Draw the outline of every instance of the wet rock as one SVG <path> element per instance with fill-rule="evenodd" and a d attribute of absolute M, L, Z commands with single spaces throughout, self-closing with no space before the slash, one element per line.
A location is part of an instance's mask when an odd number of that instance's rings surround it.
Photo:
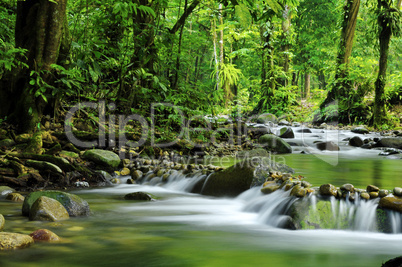
<path fill-rule="evenodd" d="M 1 213 L 0 215 L 0 230 L 1 232 L 4 228 L 5 223 L 5 219 L 3 215 Z"/>
<path fill-rule="evenodd" d="M 128 179 L 127 182 L 127 184 L 136 184 L 135 180 L 133 179 Z"/>
<path fill-rule="evenodd" d="M 292 149 L 291 146 L 282 139 L 274 135 L 270 134 L 265 134 L 267 135 L 264 135 L 259 138 L 259 142 L 266 150 L 280 154 L 292 153 Z"/>
<path fill-rule="evenodd" d="M 303 128 L 296 131 L 298 133 L 312 133 L 311 129 L 305 128 Z"/>
<path fill-rule="evenodd" d="M 380 267 L 401 267 L 402 265 L 402 256 L 400 257 L 399 257 L 392 259 L 388 261 L 381 265 L 383 266 Z"/>
<path fill-rule="evenodd" d="M 361 198 L 367 200 L 371 199 L 370 198 L 370 197 L 369 193 L 365 192 L 362 192 L 360 195 Z"/>
<path fill-rule="evenodd" d="M 120 175 L 122 176 L 126 176 L 130 174 L 130 169 L 129 169 L 125 167 L 126 168 L 124 168 L 120 171 Z"/>
<path fill-rule="evenodd" d="M 14 191 L 16 190 L 12 188 L 7 186 L 0 186 L 0 199 L 1 197 L 5 197 L 10 193 L 16 192 Z"/>
<path fill-rule="evenodd" d="M 402 137 L 386 137 L 388 138 L 383 138 L 378 142 L 377 143 L 376 147 L 387 147 L 391 148 L 402 149 Z"/>
<path fill-rule="evenodd" d="M 273 114 L 269 113 L 266 113 L 259 115 L 257 119 L 257 123 L 265 124 L 268 123 L 272 122 L 273 123 L 277 123 L 277 117 Z"/>
<path fill-rule="evenodd" d="M 69 219 L 69 216 L 67 211 L 60 202 L 54 199 L 45 196 L 41 196 L 34 202 L 29 212 L 29 219 L 33 221 L 57 221 Z"/>
<path fill-rule="evenodd" d="M 395 187 L 393 190 L 393 194 L 396 196 L 402 196 L 402 188 L 398 187 Z"/>
<path fill-rule="evenodd" d="M 283 126 L 291 126 L 291 123 L 283 119 L 279 121 L 278 125 Z"/>
<path fill-rule="evenodd" d="M 379 192 L 370 192 L 369 194 L 371 199 L 374 199 L 379 197 Z"/>
<path fill-rule="evenodd" d="M 24 201 L 24 197 L 21 194 L 17 193 L 9 193 L 6 197 L 6 199 L 11 201 L 14 202 L 22 202 Z"/>
<path fill-rule="evenodd" d="M 351 184 L 345 184 L 340 187 L 341 191 L 354 192 L 355 190 L 354 191 L 354 186 Z"/>
<path fill-rule="evenodd" d="M 380 190 L 380 188 L 376 186 L 372 185 L 368 185 L 366 190 L 367 190 L 368 193 L 373 192 L 379 192 Z"/>
<path fill-rule="evenodd" d="M 28 247 L 32 244 L 34 243 L 34 242 L 33 238 L 28 235 L 19 234 L 17 233 L 13 233 L 1 232 L 0 235 L 0 250 L 7 250 L 20 249 Z"/>
<path fill-rule="evenodd" d="M 352 138 L 349 141 L 349 145 L 355 147 L 360 147 L 364 145 L 364 141 L 358 136 L 356 136 Z"/>
<path fill-rule="evenodd" d="M 393 155 L 400 154 L 400 151 L 397 149 L 391 148 L 389 148 L 379 153 L 379 156 L 388 156 Z"/>
<path fill-rule="evenodd" d="M 364 127 L 357 127 L 351 130 L 353 133 L 362 134 L 367 134 L 370 132 Z"/>
<path fill-rule="evenodd" d="M 388 196 L 381 198 L 378 206 L 381 208 L 397 211 L 402 213 L 402 198 L 397 196 L 389 195 Z"/>
<path fill-rule="evenodd" d="M 150 194 L 143 192 L 135 192 L 127 194 L 124 197 L 125 200 L 129 200 L 144 201 L 150 201 L 154 200 Z"/>
<path fill-rule="evenodd" d="M 317 148 L 322 151 L 326 150 L 331 151 L 338 151 L 340 150 L 339 146 L 332 141 L 327 141 L 329 142 L 320 142 L 316 143 Z"/>
<path fill-rule="evenodd" d="M 46 196 L 47 197 L 52 198 L 60 202 L 68 212 L 69 216 L 73 217 L 78 216 L 89 216 L 90 210 L 88 203 L 77 195 L 72 194 L 59 191 L 39 191 L 37 192 L 33 192 L 28 195 L 25 199 L 22 208 L 22 213 L 24 216 L 28 216 L 32 206 L 35 201 L 42 196 Z"/>
<path fill-rule="evenodd" d="M 274 192 L 280 188 L 280 184 L 279 186 L 275 181 L 270 181 L 265 183 L 264 183 L 261 189 L 261 192 L 265 194 L 269 194 Z"/>
<path fill-rule="evenodd" d="M 295 136 L 293 131 L 292 128 L 288 127 L 284 127 L 280 129 L 280 133 L 279 136 L 281 138 L 294 138 Z"/>
<path fill-rule="evenodd" d="M 299 185 L 295 185 L 292 189 L 290 193 L 291 196 L 293 196 L 301 198 L 305 197 L 307 194 L 307 189 L 302 187 L 302 186 L 298 184 Z"/>
<path fill-rule="evenodd" d="M 27 167 L 28 166 L 34 168 L 40 171 L 48 171 L 59 174 L 62 174 L 63 172 L 57 165 L 47 162 L 44 161 L 28 160 L 26 162 Z"/>
<path fill-rule="evenodd" d="M 105 168 L 108 170 L 116 170 L 120 164 L 120 160 L 119 156 L 115 153 L 111 151 L 98 149 L 90 149 L 92 150 L 88 150 L 83 154 L 83 158 L 87 160 L 91 161 L 98 165 L 101 168 Z"/>
<path fill-rule="evenodd" d="M 379 192 L 379 197 L 382 198 L 387 196 L 388 194 L 389 196 L 389 191 L 384 189 L 381 189 Z"/>
<path fill-rule="evenodd" d="M 42 242 L 57 242 L 61 240 L 60 237 L 51 231 L 46 229 L 39 229 L 30 234 L 29 236 L 31 236 L 35 242 L 41 241 Z"/>
<path fill-rule="evenodd" d="M 201 194 L 205 195 L 216 196 L 225 196 L 234 197 L 247 190 L 250 188 L 254 178 L 254 173 L 255 167 L 251 164 L 249 160 L 244 160 L 220 172 L 216 172 L 211 174 L 205 182 L 203 189 Z"/>

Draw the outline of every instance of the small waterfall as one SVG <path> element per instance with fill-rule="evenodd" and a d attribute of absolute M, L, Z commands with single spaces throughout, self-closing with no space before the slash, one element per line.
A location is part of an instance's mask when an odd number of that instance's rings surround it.
<path fill-rule="evenodd" d="M 391 227 L 392 233 L 396 234 L 401 233 L 402 233 L 402 223 L 401 225 L 402 219 L 402 214 L 398 212 L 392 211 L 389 212 Z"/>
<path fill-rule="evenodd" d="M 237 199 L 245 200 L 249 197 L 242 211 L 249 212 L 258 213 L 258 221 L 265 224 L 275 227 L 284 227 L 289 219 L 289 216 L 285 215 L 287 211 L 292 204 L 296 199 L 290 196 L 290 191 L 286 192 L 282 190 L 278 190 L 271 194 L 265 195 L 260 192 L 260 188 L 255 187 L 240 195 Z"/>

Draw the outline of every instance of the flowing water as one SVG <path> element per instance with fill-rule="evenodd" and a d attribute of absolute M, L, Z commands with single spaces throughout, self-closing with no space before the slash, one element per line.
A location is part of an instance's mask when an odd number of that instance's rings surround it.
<path fill-rule="evenodd" d="M 375 217 L 376 201 L 362 201 L 358 199 L 353 203 L 331 199 L 331 218 L 338 226 L 345 221 L 350 225 L 348 229 L 299 230 L 295 231 L 277 228 L 289 219 L 285 214 L 295 200 L 287 192 L 277 191 L 269 195 L 263 195 L 258 188 L 252 188 L 234 199 L 214 198 L 187 193 L 198 180 L 205 178 L 201 175 L 190 179 L 174 171 L 167 184 L 161 185 L 161 178 L 155 178 L 142 185 L 129 185 L 124 183 L 126 178 L 122 177 L 122 184 L 108 188 L 81 190 L 73 192 L 89 202 L 92 213 L 88 218 L 72 218 L 66 221 L 54 223 L 46 222 L 31 222 L 21 215 L 21 204 L 0 201 L 1 212 L 6 218 L 5 231 L 28 233 L 40 228 L 48 228 L 63 238 L 63 243 L 38 243 L 27 249 L 0 253 L 0 267 L 75 266 L 354 266 L 379 266 L 387 260 L 402 255 L 401 215 L 396 213 L 390 215 L 394 234 L 385 234 L 376 232 Z M 285 161 L 315 186 L 329 182 L 339 186 L 346 182 L 351 182 L 364 189 L 367 184 L 374 184 L 388 189 L 401 184 L 402 165 L 400 160 L 379 157 L 377 152 L 352 149 L 336 154 L 338 165 L 325 161 L 325 157 L 334 158 L 333 152 L 303 155 L 296 152 L 310 146 L 294 146 L 295 154 L 284 156 Z M 157 200 L 149 202 L 126 201 L 122 198 L 126 193 L 143 191 L 154 195 Z M 317 197 L 304 198 L 314 208 L 319 203 Z"/>

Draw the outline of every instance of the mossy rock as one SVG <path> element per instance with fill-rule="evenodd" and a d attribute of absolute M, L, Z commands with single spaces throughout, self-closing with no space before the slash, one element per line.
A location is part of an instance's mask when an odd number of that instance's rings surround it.
<path fill-rule="evenodd" d="M 145 201 L 153 201 L 154 199 L 151 194 L 150 194 L 143 192 L 135 192 L 127 194 L 124 197 L 125 200 Z"/>
<path fill-rule="evenodd" d="M 393 232 L 392 227 L 390 213 L 392 211 L 380 208 L 377 208 L 376 213 L 376 219 L 377 229 L 379 232 L 386 233 L 391 233 Z"/>
<path fill-rule="evenodd" d="M 29 220 L 50 221 L 57 221 L 69 219 L 69 215 L 67 211 L 61 203 L 55 199 L 44 196 L 41 196 L 34 202 L 29 212 Z"/>
<path fill-rule="evenodd" d="M 28 247 L 32 244 L 34 243 L 34 242 L 33 238 L 28 235 L 13 233 L 2 232 L 1 234 L 0 232 L 0 250 L 7 250 L 20 249 Z"/>
<path fill-rule="evenodd" d="M 259 140 L 260 145 L 261 145 L 267 150 L 276 153 L 281 154 L 292 153 L 292 149 L 290 145 L 282 139 L 274 135 L 270 134 L 267 134 L 260 137 Z"/>
<path fill-rule="evenodd" d="M 75 159 L 79 157 L 79 154 L 75 152 L 63 150 L 59 152 L 59 155 L 60 157 L 71 158 Z"/>
<path fill-rule="evenodd" d="M 295 136 L 292 128 L 290 127 L 284 127 L 280 129 L 279 137 L 282 138 L 295 138 Z"/>
<path fill-rule="evenodd" d="M 43 151 L 42 149 L 43 143 L 42 139 L 42 135 L 40 132 L 36 132 L 30 140 L 27 147 L 25 148 L 25 152 L 28 153 L 38 154 L 41 155 Z"/>
<path fill-rule="evenodd" d="M 88 150 L 83 154 L 83 158 L 87 160 L 91 161 L 98 165 L 98 167 L 105 168 L 108 170 L 117 170 L 120 164 L 121 160 L 117 154 L 111 151 L 98 149 L 90 149 L 92 150 Z"/>
<path fill-rule="evenodd" d="M 266 113 L 259 115 L 257 119 L 257 123 L 265 124 L 270 122 L 275 123 L 277 123 L 278 119 L 277 118 L 274 114 L 269 113 Z"/>
<path fill-rule="evenodd" d="M 58 166 L 49 162 L 44 161 L 28 160 L 27 159 L 26 164 L 27 166 L 31 167 L 40 171 L 47 171 L 58 174 L 62 174 L 64 172 Z"/>
<path fill-rule="evenodd" d="M 388 195 L 388 196 L 381 198 L 381 199 L 378 206 L 381 208 L 392 210 L 402 213 L 402 197 L 398 197 L 393 195 Z"/>
<path fill-rule="evenodd" d="M 222 197 L 225 196 L 230 197 L 234 197 L 249 189 L 253 181 L 254 177 L 254 172 L 255 168 L 245 160 L 234 165 L 222 171 L 213 173 L 207 178 L 204 184 L 201 194 L 206 195 Z"/>
<path fill-rule="evenodd" d="M 10 139 L 3 139 L 5 140 L 0 140 L 0 147 L 4 147 L 9 148 L 15 145 L 16 144 L 14 140 Z"/>
<path fill-rule="evenodd" d="M 22 213 L 24 216 L 28 216 L 32 206 L 39 197 L 44 196 L 55 199 L 61 203 L 67 211 L 70 217 L 79 216 L 86 216 L 90 214 L 90 209 L 88 203 L 77 195 L 59 191 L 36 191 L 38 192 L 33 192 L 26 196 L 22 208 Z"/>
<path fill-rule="evenodd" d="M 269 154 L 265 149 L 261 148 L 256 148 L 258 149 L 248 150 L 243 150 L 238 152 L 237 157 L 240 158 L 244 158 L 261 157 L 268 157 L 269 155 Z"/>
<path fill-rule="evenodd" d="M 388 137 L 386 138 L 382 138 L 377 144 L 377 146 L 382 147 L 387 147 L 391 148 L 402 149 L 402 137 Z"/>
<path fill-rule="evenodd" d="M 318 201 L 315 208 L 309 202 L 302 200 L 297 201 L 291 206 L 289 214 L 292 218 L 296 225 L 295 229 L 345 229 L 349 228 L 349 222 L 346 215 L 339 215 L 335 218 L 332 210 L 331 201 Z"/>

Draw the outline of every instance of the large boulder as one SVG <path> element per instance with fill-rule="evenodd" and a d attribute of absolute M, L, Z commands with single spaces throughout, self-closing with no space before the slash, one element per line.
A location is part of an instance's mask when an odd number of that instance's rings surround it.
<path fill-rule="evenodd" d="M 72 194 L 59 191 L 39 191 L 37 192 L 33 192 L 28 195 L 25 199 L 22 208 L 22 213 L 24 216 L 28 216 L 32 206 L 36 200 L 42 196 L 44 196 L 55 199 L 61 203 L 68 212 L 69 216 L 73 217 L 78 216 L 86 216 L 90 214 L 90 209 L 88 203 L 77 195 Z"/>
<path fill-rule="evenodd" d="M 225 196 L 234 197 L 249 189 L 250 187 L 262 185 L 264 183 L 270 172 L 277 171 L 290 173 L 294 173 L 294 170 L 287 166 L 273 161 L 268 157 L 266 158 L 248 158 L 222 171 L 213 173 L 206 179 L 200 191 L 195 193 L 200 193 L 204 195 L 217 196 Z"/>
<path fill-rule="evenodd" d="M 276 153 L 281 154 L 292 153 L 292 149 L 290 145 L 282 139 L 274 135 L 270 134 L 267 134 L 260 137 L 259 140 L 260 145 L 261 145 L 267 150 Z"/>
<path fill-rule="evenodd" d="M 274 114 L 269 113 L 265 113 L 260 115 L 259 115 L 257 119 L 257 123 L 265 124 L 268 123 L 277 123 L 278 119 L 277 118 Z"/>
<path fill-rule="evenodd" d="M 69 218 L 68 212 L 60 202 L 54 199 L 45 196 L 41 196 L 34 202 L 29 212 L 29 220 L 50 221 L 56 221 L 65 220 Z"/>
<path fill-rule="evenodd" d="M 349 140 L 349 145 L 355 147 L 359 147 L 363 146 L 364 142 L 359 136 L 355 136 Z"/>
<path fill-rule="evenodd" d="M 347 214 L 343 215 L 338 214 L 336 219 L 334 219 L 331 202 L 329 201 L 318 201 L 315 206 L 311 205 L 309 201 L 299 200 L 292 204 L 291 208 L 289 210 L 289 214 L 292 218 L 295 225 L 294 229 L 346 229 L 350 226 L 347 218 Z"/>
<path fill-rule="evenodd" d="M 376 146 L 381 147 L 387 147 L 391 148 L 402 149 L 402 137 L 388 137 L 386 138 L 382 138 L 379 142 L 378 141 Z"/>
<path fill-rule="evenodd" d="M 0 250 L 8 250 L 25 248 L 29 246 L 34 243 L 34 242 L 33 238 L 28 235 L 19 234 L 17 233 L 13 233 L 1 232 L 0 235 Z"/>
<path fill-rule="evenodd" d="M 388 196 L 381 198 L 378 207 L 380 208 L 392 210 L 402 213 L 402 197 L 398 197 L 393 195 L 388 195 Z"/>
<path fill-rule="evenodd" d="M 102 168 L 106 168 L 108 170 L 117 170 L 120 164 L 121 160 L 117 154 L 111 151 L 98 149 L 90 149 L 92 150 L 88 150 L 83 154 L 83 158 L 87 160 L 91 161 L 98 165 Z"/>

